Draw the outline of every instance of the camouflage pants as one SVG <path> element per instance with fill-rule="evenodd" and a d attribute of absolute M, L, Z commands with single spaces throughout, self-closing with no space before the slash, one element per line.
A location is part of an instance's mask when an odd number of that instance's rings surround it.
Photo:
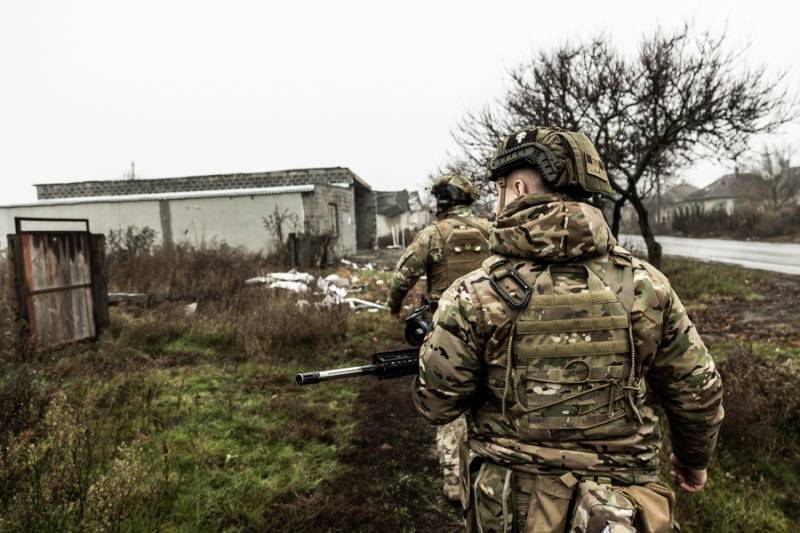
<path fill-rule="evenodd" d="M 628 533 L 632 532 L 657 533 L 673 531 L 672 510 L 674 506 L 674 495 L 668 487 L 654 483 L 617 487 L 586 480 L 580 482 L 572 474 L 556 475 L 535 475 L 516 472 L 504 467 L 485 462 L 472 475 L 469 489 L 471 493 L 466 501 L 466 524 L 468 532 L 505 532 L 546 533 L 567 531 L 571 533 Z"/>
<path fill-rule="evenodd" d="M 439 463 L 442 468 L 444 477 L 444 492 L 446 497 L 453 502 L 459 500 L 460 488 L 460 475 L 461 469 L 459 455 L 460 444 L 465 441 L 467 436 L 467 426 L 466 419 L 463 415 L 453 421 L 437 428 L 436 446 Z"/>

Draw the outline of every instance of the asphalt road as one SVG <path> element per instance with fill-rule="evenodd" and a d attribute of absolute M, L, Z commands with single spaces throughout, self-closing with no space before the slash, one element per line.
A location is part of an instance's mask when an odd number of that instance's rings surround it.
<path fill-rule="evenodd" d="M 736 264 L 750 268 L 800 275 L 800 244 L 784 243 L 773 243 L 742 241 L 719 239 L 700 239 L 664 236 L 656 238 L 662 245 L 664 254 L 669 255 L 690 257 L 701 260 Z M 623 234 L 619 237 L 624 246 L 646 250 L 643 238 L 636 235 Z"/>

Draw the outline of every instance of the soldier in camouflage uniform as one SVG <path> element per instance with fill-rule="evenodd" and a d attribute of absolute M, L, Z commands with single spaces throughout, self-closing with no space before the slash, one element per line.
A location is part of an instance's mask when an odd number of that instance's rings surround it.
<path fill-rule="evenodd" d="M 445 175 L 436 179 L 431 190 L 437 202 L 437 222 L 419 232 L 399 261 L 390 285 L 390 294 L 388 305 L 392 314 L 399 314 L 404 297 L 422 276 L 426 276 L 426 299 L 434 310 L 442 294 L 456 279 L 478 267 L 489 255 L 488 231 L 489 225 L 488 221 L 473 215 L 470 206 L 478 197 L 478 192 L 466 177 L 455 175 Z M 462 416 L 450 423 L 439 427 L 437 431 L 436 446 L 439 460 L 444 472 L 444 490 L 446 497 L 454 501 L 459 499 L 459 470 L 458 449 L 466 437 L 466 422 Z"/>
<path fill-rule="evenodd" d="M 462 498 L 468 531 L 585 532 L 616 531 L 671 531 L 674 493 L 657 478 L 662 441 L 655 405 L 660 402 L 670 426 L 673 477 L 682 489 L 693 492 L 702 489 L 723 416 L 721 381 L 715 365 L 681 302 L 663 273 L 618 245 L 600 210 L 584 202 L 589 193 L 611 193 L 607 175 L 592 143 L 582 134 L 553 128 L 533 128 L 515 133 L 500 144 L 491 166 L 490 179 L 497 182 L 497 219 L 490 236 L 491 257 L 480 268 L 455 282 L 441 297 L 433 328 L 420 352 L 420 369 L 412 395 L 419 412 L 435 424 L 444 424 L 466 412 L 470 437 L 462 449 Z"/>

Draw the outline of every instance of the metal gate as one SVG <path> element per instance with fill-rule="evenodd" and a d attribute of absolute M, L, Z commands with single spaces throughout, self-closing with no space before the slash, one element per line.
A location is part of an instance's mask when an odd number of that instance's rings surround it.
<path fill-rule="evenodd" d="M 16 234 L 9 236 L 9 246 L 15 258 L 19 316 L 26 323 L 32 344 L 36 350 L 42 350 L 81 340 L 96 338 L 100 329 L 107 321 L 107 300 L 102 272 L 103 262 L 103 236 L 90 234 L 88 219 L 61 219 L 15 218 Z M 54 226 L 68 229 L 41 229 Z"/>

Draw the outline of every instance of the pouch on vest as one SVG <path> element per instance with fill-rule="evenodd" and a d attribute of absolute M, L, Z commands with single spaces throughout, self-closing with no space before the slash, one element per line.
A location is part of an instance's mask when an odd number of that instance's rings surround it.
<path fill-rule="evenodd" d="M 635 533 L 634 522 L 636 515 L 636 510 L 632 502 L 625 496 L 608 485 L 599 484 L 593 481 L 582 481 L 578 486 L 578 495 L 568 531 L 572 533 L 602 533 L 607 531 Z"/>
<path fill-rule="evenodd" d="M 478 226 L 451 219 L 446 219 L 435 223 L 443 242 L 443 258 L 440 264 L 432 265 L 430 273 L 429 292 L 440 295 L 457 279 L 480 267 L 482 263 L 489 255 L 489 245 L 486 232 Z"/>
<path fill-rule="evenodd" d="M 538 475 L 534 476 L 524 528 L 519 528 L 526 533 L 540 533 L 563 532 L 568 522 L 570 505 L 575 491 L 575 487 L 578 481 L 572 474 L 568 473 L 560 476 Z"/>
<path fill-rule="evenodd" d="M 674 492 L 668 487 L 661 483 L 648 483 L 643 485 L 634 485 L 619 487 L 619 491 L 625 494 L 634 504 L 637 510 L 637 519 L 635 523 L 637 530 L 641 533 L 666 533 L 679 530 L 673 518 L 674 509 L 676 501 Z"/>
<path fill-rule="evenodd" d="M 468 517 L 468 531 L 477 531 L 481 533 L 509 533 L 514 531 L 513 473 L 511 469 L 488 462 L 483 462 L 480 466 L 477 475 L 472 482 L 471 492 L 472 500 Z"/>
<path fill-rule="evenodd" d="M 638 426 L 636 404 L 640 401 L 630 334 L 630 317 L 614 292 L 587 265 L 570 265 L 569 275 L 585 277 L 586 290 L 580 287 L 578 292 L 555 291 L 550 267 L 537 276 L 533 289 L 533 295 L 526 308 L 519 313 L 513 329 L 512 373 L 514 400 L 510 413 L 521 440 L 529 442 L 550 442 L 612 438 L 633 434 Z"/>

